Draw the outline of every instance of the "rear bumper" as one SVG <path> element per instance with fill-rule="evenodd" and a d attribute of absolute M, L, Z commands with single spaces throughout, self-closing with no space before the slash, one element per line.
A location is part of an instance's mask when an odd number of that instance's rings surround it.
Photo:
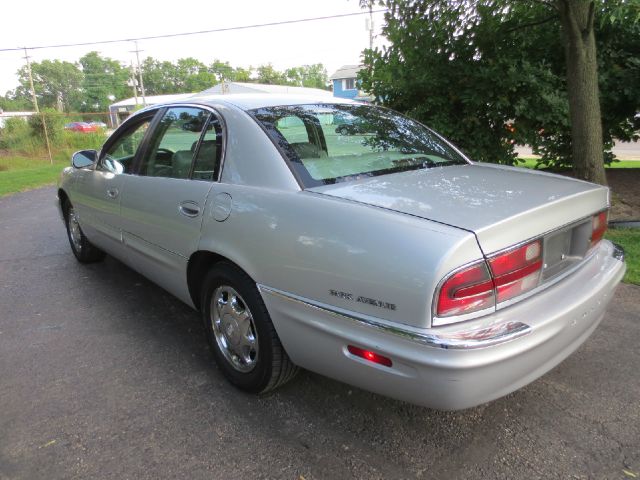
<path fill-rule="evenodd" d="M 410 330 L 377 319 L 358 316 L 263 286 L 260 289 L 282 343 L 294 363 L 308 369 L 359 387 L 408 402 L 440 409 L 453 410 L 471 407 L 503 396 L 529 383 L 553 368 L 579 347 L 597 327 L 613 294 L 625 271 L 622 251 L 607 241 L 602 241 L 592 256 L 573 274 L 538 294 L 486 317 L 456 325 L 419 330 Z M 371 350 L 392 359 L 392 367 L 377 365 L 350 354 L 347 349 L 348 344 Z"/>

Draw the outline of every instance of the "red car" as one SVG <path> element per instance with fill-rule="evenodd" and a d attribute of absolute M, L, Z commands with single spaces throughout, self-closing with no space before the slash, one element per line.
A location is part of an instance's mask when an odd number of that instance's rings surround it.
<path fill-rule="evenodd" d="M 98 126 L 94 124 L 90 124 L 85 122 L 73 122 L 66 124 L 64 128 L 67 130 L 84 133 L 89 133 L 98 131 Z"/>

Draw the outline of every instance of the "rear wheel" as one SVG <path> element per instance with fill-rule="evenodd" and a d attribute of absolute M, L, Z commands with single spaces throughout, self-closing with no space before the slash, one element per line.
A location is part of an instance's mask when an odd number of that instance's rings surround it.
<path fill-rule="evenodd" d="M 269 315 L 254 282 L 242 271 L 229 263 L 219 263 L 211 270 L 204 281 L 201 301 L 204 326 L 217 364 L 227 379 L 237 387 L 252 393 L 265 393 L 282 385 L 294 377 L 299 369 L 290 360 L 280 342 Z"/>
<path fill-rule="evenodd" d="M 82 231 L 75 210 L 68 200 L 64 204 L 63 208 L 65 221 L 69 242 L 72 250 L 77 260 L 83 263 L 90 263 L 100 261 L 105 258 L 105 253 L 93 245 L 86 237 Z"/>

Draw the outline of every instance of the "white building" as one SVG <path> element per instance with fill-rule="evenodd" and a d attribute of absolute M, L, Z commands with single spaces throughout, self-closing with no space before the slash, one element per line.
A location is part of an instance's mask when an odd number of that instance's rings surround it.
<path fill-rule="evenodd" d="M 34 115 L 36 112 L 5 112 L 0 108 L 0 128 L 4 127 L 6 120 L 13 118 L 22 118 L 25 120 L 30 116 Z"/>
<path fill-rule="evenodd" d="M 223 82 L 201 92 L 181 94 L 150 96 L 146 96 L 146 105 L 152 105 L 187 99 L 191 97 L 205 96 L 219 94 L 219 95 L 241 93 L 297 94 L 300 95 L 311 95 L 315 96 L 322 95 L 331 97 L 332 93 L 327 90 L 312 88 L 292 86 L 236 82 Z M 109 109 L 111 126 L 115 128 L 132 113 L 142 107 L 142 97 L 132 97 L 110 105 Z"/>

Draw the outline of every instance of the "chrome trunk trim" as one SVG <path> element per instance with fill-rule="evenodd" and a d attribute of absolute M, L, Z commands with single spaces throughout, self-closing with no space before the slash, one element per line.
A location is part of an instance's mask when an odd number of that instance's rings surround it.
<path fill-rule="evenodd" d="M 531 327 L 523 323 L 510 321 L 480 328 L 470 328 L 453 331 L 446 331 L 438 332 L 432 329 L 428 332 L 419 332 L 395 326 L 366 317 L 338 310 L 328 305 L 323 304 L 279 290 L 258 283 L 258 288 L 262 294 L 270 294 L 285 300 L 303 305 L 308 308 L 319 310 L 326 314 L 345 320 L 356 322 L 367 327 L 377 329 L 384 333 L 395 335 L 423 345 L 445 349 L 459 349 L 466 350 L 484 348 L 514 340 L 531 332 Z"/>

